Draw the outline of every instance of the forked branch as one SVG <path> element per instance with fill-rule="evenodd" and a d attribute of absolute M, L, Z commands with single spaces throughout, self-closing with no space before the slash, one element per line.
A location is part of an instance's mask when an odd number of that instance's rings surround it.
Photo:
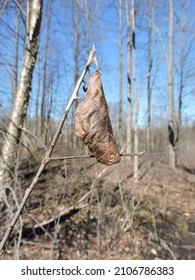
<path fill-rule="evenodd" d="M 78 91 L 89 67 L 92 63 L 97 63 L 97 60 L 94 61 L 93 57 L 96 51 L 94 45 L 92 49 L 90 52 L 87 62 L 83 71 L 78 81 L 67 106 L 63 113 L 62 117 L 56 132 L 50 145 L 44 156 L 41 164 L 33 180 L 30 185 L 26 191 L 17 211 L 14 216 L 10 224 L 7 229 L 3 238 L 0 244 L 0 255 L 3 254 L 3 250 L 6 243 L 10 235 L 10 234 L 18 220 L 29 196 L 38 182 L 40 178 L 40 177 L 49 161 L 57 141 L 61 133 L 63 125 L 67 117 L 69 111 L 74 102 L 78 97 Z"/>

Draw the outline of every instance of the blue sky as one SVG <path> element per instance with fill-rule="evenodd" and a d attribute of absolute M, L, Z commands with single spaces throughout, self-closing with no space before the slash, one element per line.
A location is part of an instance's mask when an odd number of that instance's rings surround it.
<path fill-rule="evenodd" d="M 73 81 L 74 61 L 73 57 L 74 47 L 74 42 L 72 34 L 72 16 L 70 10 L 61 6 L 70 4 L 74 0 L 64 1 L 55 0 L 53 4 L 51 25 L 50 30 L 48 57 L 48 67 L 52 65 L 54 81 L 53 91 L 54 99 L 54 106 L 52 112 L 53 117 L 59 118 L 62 111 L 64 109 L 73 90 Z M 92 8 L 99 12 L 91 15 L 91 39 L 90 46 L 95 45 L 97 51 L 96 53 L 101 71 L 103 84 L 108 103 L 118 103 L 118 19 L 117 8 L 109 5 L 110 1 L 96 1 L 96 6 Z M 146 19 L 145 12 L 145 8 L 140 9 L 139 1 L 134 1 L 138 3 L 137 24 L 137 35 L 136 39 L 137 51 L 137 91 L 139 96 L 140 110 L 140 125 L 145 125 L 147 104 L 147 33 L 144 24 Z M 1 23 L 0 36 L 0 52 L 1 60 L 0 69 L 0 101 L 6 108 L 10 109 L 12 94 L 12 77 L 10 73 L 13 62 L 14 46 L 13 32 L 4 24 Z M 155 29 L 154 36 L 156 44 L 153 52 L 154 56 L 154 64 L 152 77 L 158 65 L 158 71 L 153 89 L 152 108 L 153 114 L 166 117 L 167 113 L 167 68 L 162 43 L 159 39 L 159 34 Z M 166 4 L 164 8 L 158 7 L 155 16 L 155 23 L 162 34 L 165 44 L 167 44 L 168 25 L 167 8 Z M 126 107 L 127 86 L 126 61 L 126 29 L 125 10 L 123 16 L 123 108 L 125 113 Z M 194 93 L 185 98 L 184 107 L 184 114 L 195 121 L 194 104 Z M 37 73 L 38 65 L 36 65 L 34 75 L 29 111 L 33 116 L 37 84 Z M 87 58 L 84 41 L 85 39 L 84 34 L 81 34 L 82 46 L 80 53 L 80 74 L 82 70 Z M 47 20 L 44 12 L 43 17 L 42 30 L 40 46 L 41 63 L 43 59 L 43 50 Z M 14 29 L 15 14 L 13 9 L 3 16 L 4 22 Z M 177 18 L 181 10 L 179 3 L 181 1 L 175 1 L 177 16 L 175 16 L 175 30 L 179 27 Z M 194 21 L 194 16 L 189 17 L 193 10 L 191 7 L 186 5 L 187 20 Z M 175 98 L 176 100 L 178 89 L 178 79 L 175 75 Z M 175 61 L 177 65 L 178 56 L 176 52 L 178 51 L 178 45 L 175 45 Z M 187 89 L 193 89 L 192 78 L 187 85 Z M 22 40 L 20 40 L 20 55 L 22 58 Z M 194 50 L 191 55 L 191 62 L 193 65 L 194 54 Z M 44 0 L 44 11 L 46 8 L 45 4 L 49 2 Z M 80 95 L 84 96 L 83 92 L 80 89 Z M 83 13 L 82 15 L 82 24 L 84 24 Z M 19 30 L 23 31 L 22 23 Z M 118 0 L 113 2 L 117 6 Z M 8 62 L 6 67 L 5 65 L 6 60 Z M 156 5 L 160 2 L 156 0 Z M 190 1 L 193 6 L 194 2 Z"/>

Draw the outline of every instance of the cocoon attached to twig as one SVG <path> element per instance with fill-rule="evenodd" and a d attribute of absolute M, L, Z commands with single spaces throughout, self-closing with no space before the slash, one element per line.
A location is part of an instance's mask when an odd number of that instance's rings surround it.
<path fill-rule="evenodd" d="M 99 71 L 96 71 L 90 78 L 86 97 L 78 106 L 74 116 L 75 122 L 75 128 L 77 136 L 87 145 L 92 154 L 96 157 L 97 161 L 103 164 L 110 165 L 120 162 L 121 157 L 115 140 L 113 134 L 113 132 L 109 116 L 109 111 L 107 103 L 104 94 L 100 73 Z"/>

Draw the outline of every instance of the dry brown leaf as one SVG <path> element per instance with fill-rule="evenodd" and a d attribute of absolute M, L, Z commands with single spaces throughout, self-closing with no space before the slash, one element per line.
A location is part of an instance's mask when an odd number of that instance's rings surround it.
<path fill-rule="evenodd" d="M 108 106 L 106 101 L 102 84 L 100 72 L 96 71 L 90 78 L 86 97 L 79 105 L 75 113 L 75 128 L 77 136 L 87 145 L 92 154 L 96 157 L 97 161 L 101 162 L 102 164 L 111 165 L 120 162 L 121 157 L 120 156 L 116 142 L 114 137 L 109 115 L 109 111 Z"/>

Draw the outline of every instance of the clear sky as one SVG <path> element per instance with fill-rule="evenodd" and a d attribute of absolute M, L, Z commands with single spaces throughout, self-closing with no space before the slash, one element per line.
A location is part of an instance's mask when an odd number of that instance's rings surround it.
<path fill-rule="evenodd" d="M 52 113 L 55 118 L 59 117 L 67 102 L 73 90 L 74 80 L 74 39 L 73 35 L 74 29 L 73 24 L 76 14 L 72 14 L 70 7 L 74 0 L 65 1 L 55 0 L 52 5 L 50 30 L 49 35 L 49 43 L 47 64 L 48 68 L 48 80 L 50 74 L 53 78 L 53 87 L 49 89 L 53 95 L 53 108 Z M 118 104 L 118 14 L 117 9 L 118 1 L 102 1 L 90 1 L 90 24 L 91 22 L 90 46 L 95 45 L 97 51 L 96 53 L 101 71 L 103 84 L 108 103 Z M 163 6 L 158 1 L 154 1 L 155 5 L 154 19 L 155 26 L 153 34 L 154 46 L 152 53 L 153 59 L 152 80 L 155 76 L 153 90 L 152 107 L 153 115 L 166 117 L 167 111 L 167 67 L 163 45 L 164 43 L 167 52 L 168 28 L 168 7 L 167 3 Z M 3 14 L 1 18 L 0 29 L 0 102 L 10 110 L 12 96 L 12 70 L 14 58 L 14 37 L 15 9 L 10 9 Z M 144 125 L 146 120 L 147 100 L 147 30 L 146 26 L 147 16 L 147 9 L 145 4 L 140 5 L 141 1 L 135 1 L 137 4 L 136 38 L 137 56 L 137 91 L 139 96 L 140 110 L 140 125 Z M 195 1 L 191 0 L 189 5 L 185 3 L 182 1 L 175 1 L 175 30 L 176 34 L 174 54 L 175 64 L 175 69 L 179 68 L 178 60 L 179 55 L 179 32 L 181 25 L 181 18 L 185 18 L 189 31 L 186 32 L 185 40 L 188 36 L 186 35 L 191 33 L 190 27 L 194 22 L 193 7 Z M 38 77 L 37 75 L 38 67 L 43 67 L 43 59 L 47 19 L 46 12 L 49 1 L 44 0 L 44 8 L 39 56 L 40 64 L 36 62 L 29 110 L 33 115 L 38 82 Z M 184 115 L 195 121 L 194 102 L 194 91 L 193 78 L 186 80 L 184 106 Z M 125 7 L 123 7 L 123 108 L 126 112 L 127 86 L 126 43 L 126 30 Z M 81 9 L 81 42 L 79 62 L 81 72 L 86 61 L 87 57 L 86 52 L 85 35 L 86 27 L 84 10 Z M 186 62 L 186 67 L 194 69 L 194 51 L 191 51 L 190 60 Z M 175 75 L 175 100 L 177 101 L 179 82 L 178 75 Z M 22 39 L 19 40 L 19 53 L 21 59 L 23 47 Z M 21 20 L 20 25 L 20 34 L 23 36 L 24 27 Z M 188 41 L 183 40 L 185 46 L 184 51 L 188 45 Z M 83 9 L 84 1 L 78 1 Z M 85 96 L 81 90 L 80 95 Z M 193 94 L 187 94 L 191 90 Z M 195 45 L 194 40 L 191 45 Z M 116 104 L 113 108 L 117 108 Z M 177 109 L 177 102 L 175 104 Z"/>

